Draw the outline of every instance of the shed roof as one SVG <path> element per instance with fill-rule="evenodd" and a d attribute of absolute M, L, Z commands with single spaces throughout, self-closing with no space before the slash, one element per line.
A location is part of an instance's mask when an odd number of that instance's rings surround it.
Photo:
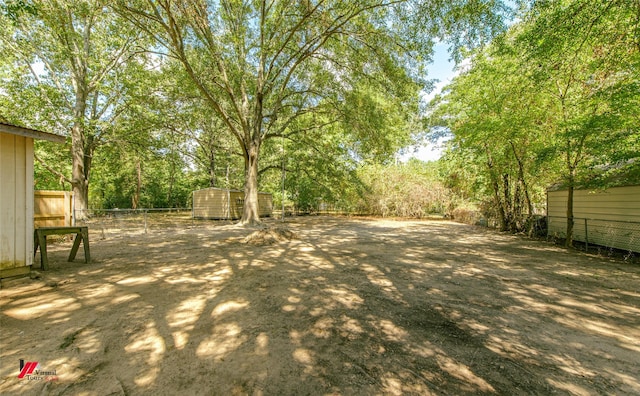
<path fill-rule="evenodd" d="M 36 139 L 45 140 L 58 143 L 65 143 L 65 137 L 58 135 L 33 129 L 18 126 L 1 122 L 0 123 L 0 132 Z"/>
<path fill-rule="evenodd" d="M 215 187 L 209 187 L 203 189 L 195 190 L 192 192 L 211 191 L 234 192 L 239 193 L 244 193 L 244 190 L 236 189 L 231 189 Z M 258 194 L 267 194 L 271 195 L 271 193 L 258 191 Z"/>

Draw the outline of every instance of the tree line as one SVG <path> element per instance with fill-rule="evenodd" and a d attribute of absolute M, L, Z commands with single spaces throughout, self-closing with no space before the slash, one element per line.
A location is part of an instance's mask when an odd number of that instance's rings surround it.
<path fill-rule="evenodd" d="M 184 191 L 198 184 L 243 186 L 246 195 L 242 223 L 257 222 L 257 193 L 262 176 L 274 169 L 292 167 L 308 178 L 337 174 L 344 178 L 352 162 L 370 158 L 384 160 L 410 141 L 418 109 L 419 93 L 425 86 L 424 73 L 435 39 L 450 39 L 456 48 L 476 42 L 501 29 L 505 7 L 500 0 L 477 7 L 477 1 L 448 2 L 441 0 L 361 0 L 350 2 L 331 0 L 282 1 L 274 0 L 149 0 L 127 1 L 83 0 L 9 0 L 2 3 L 1 42 L 2 119 L 69 136 L 68 153 L 43 145 L 37 150 L 38 169 L 46 169 L 49 174 L 38 173 L 39 183 L 56 179 L 72 187 L 78 210 L 92 205 L 114 205 L 130 194 L 132 207 L 145 200 L 170 205 L 183 199 Z M 316 180 L 326 190 L 335 189 L 336 181 Z M 164 192 L 152 191 L 162 181 Z M 464 31 L 469 36 L 462 40 L 456 33 Z"/>
<path fill-rule="evenodd" d="M 487 215 L 496 218 L 503 230 L 526 230 L 544 199 L 544 188 L 559 181 L 570 190 L 585 185 L 604 187 L 618 175 L 628 175 L 638 168 L 638 85 L 640 8 L 635 0 L 564 0 L 560 1 L 438 0 L 279 1 L 255 0 L 148 0 L 126 1 L 84 0 L 10 0 L 0 4 L 0 116 L 4 121 L 66 135 L 69 141 L 64 150 L 42 141 L 36 147 L 36 187 L 73 189 L 77 207 L 174 207 L 188 205 L 191 190 L 210 186 L 245 190 L 244 224 L 257 222 L 257 191 L 261 189 L 304 210 L 325 201 L 384 215 L 421 216 L 432 211 L 450 212 L 457 206 L 477 202 Z M 429 105 L 420 97 L 434 85 L 425 78 L 436 42 L 447 42 L 464 71 Z M 434 138 L 448 137 L 448 153 L 436 164 L 395 164 L 397 152 L 428 137 Z M 573 216 L 568 204 L 568 237 Z"/>

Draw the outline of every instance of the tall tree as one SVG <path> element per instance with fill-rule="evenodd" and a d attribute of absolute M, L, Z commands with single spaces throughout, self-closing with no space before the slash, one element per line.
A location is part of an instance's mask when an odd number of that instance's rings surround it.
<path fill-rule="evenodd" d="M 226 133 L 227 128 L 202 98 L 191 80 L 179 63 L 170 59 L 162 64 L 161 95 L 157 95 L 151 104 L 157 116 L 148 122 L 154 124 L 159 132 L 168 134 L 181 143 L 174 145 L 182 155 L 188 157 L 194 168 L 206 175 L 208 187 L 240 188 L 242 184 L 242 156 L 233 137 Z"/>
<path fill-rule="evenodd" d="M 560 1 L 536 3 L 529 14 L 519 41 L 524 50 L 524 59 L 527 63 L 531 77 L 545 94 L 550 104 L 546 127 L 556 138 L 556 150 L 563 156 L 564 169 L 562 177 L 568 190 L 567 209 L 566 246 L 571 246 L 573 239 L 574 215 L 573 201 L 574 189 L 590 177 L 595 166 L 611 165 L 616 152 L 628 145 L 623 144 L 630 132 L 638 137 L 638 123 L 636 118 L 633 127 L 620 128 L 629 117 L 629 113 L 621 112 L 620 95 L 631 101 L 638 99 L 638 73 L 640 17 L 640 8 L 635 0 L 564 0 Z"/>
<path fill-rule="evenodd" d="M 474 55 L 470 69 L 461 75 L 447 88 L 447 92 L 435 102 L 437 110 L 433 113 L 434 125 L 447 126 L 453 134 L 450 144 L 453 149 L 466 152 L 467 166 L 474 165 L 481 171 L 484 187 L 491 197 L 491 215 L 496 217 L 502 230 L 521 231 L 534 215 L 532 180 L 542 178 L 536 167 L 537 150 L 541 145 L 542 131 L 537 125 L 545 115 L 539 97 L 536 93 L 534 87 L 520 71 L 519 57 L 507 53 L 499 54 L 494 46 Z M 450 156 L 451 161 L 459 156 Z"/>
<path fill-rule="evenodd" d="M 574 220 L 573 192 L 576 187 L 586 185 L 599 174 L 638 167 L 640 138 L 637 105 L 639 98 L 638 82 L 640 11 L 637 1 L 617 0 L 564 0 L 553 2 L 537 2 L 507 34 L 501 37 L 488 49 L 474 55 L 471 70 L 456 79 L 439 105 L 440 117 L 453 131 L 452 149 L 465 152 L 467 162 L 478 168 L 480 159 L 486 171 L 486 185 L 492 185 L 493 205 L 503 226 L 509 223 L 509 213 L 516 207 L 517 199 L 506 199 L 509 194 L 538 190 L 547 186 L 550 181 L 561 181 L 568 188 L 566 244 L 571 246 Z M 533 200 L 525 196 L 524 202 L 530 213 Z M 606 186 L 602 178 L 594 186 Z"/>
<path fill-rule="evenodd" d="M 500 1 L 492 1 L 479 7 L 479 1 L 461 1 L 452 6 L 447 1 L 419 2 L 375 0 L 344 1 L 322 0 L 294 2 L 279 0 L 225 0 L 217 1 L 195 0 L 178 1 L 164 0 L 140 0 L 135 2 L 119 1 L 117 9 L 153 37 L 166 53 L 180 61 L 210 107 L 223 122 L 227 130 L 237 141 L 244 160 L 245 182 L 245 205 L 241 222 L 247 224 L 258 222 L 257 194 L 260 152 L 264 142 L 273 137 L 290 137 L 299 132 L 291 127 L 299 117 L 316 112 L 329 112 L 348 97 L 353 88 L 354 79 L 375 74 L 378 90 L 401 104 L 406 96 L 395 97 L 398 91 L 406 92 L 412 78 L 420 74 L 422 61 L 427 60 L 433 35 L 451 33 L 457 29 L 454 22 L 465 18 L 455 17 L 455 11 L 478 18 L 492 13 Z M 442 15 L 451 10 L 448 29 L 428 29 L 423 37 L 410 27 L 409 16 L 428 3 L 424 17 L 435 16 L 429 23 L 430 28 L 442 21 Z M 377 130 L 368 128 L 365 133 L 375 135 Z M 417 98 L 417 87 L 413 87 L 413 99 Z"/>
<path fill-rule="evenodd" d="M 114 127 L 114 122 L 120 113 L 126 88 L 122 81 L 123 65 L 135 66 L 133 59 L 140 50 L 141 38 L 138 33 L 106 8 L 109 2 L 100 0 L 38 0 L 28 1 L 9 1 L 4 5 L 3 26 L 0 41 L 3 53 L 11 53 L 31 75 L 27 83 L 37 88 L 40 102 L 46 103 L 44 107 L 33 110 L 31 123 L 44 124 L 46 129 L 67 131 L 71 138 L 71 177 L 59 172 L 73 187 L 77 217 L 82 218 L 88 206 L 89 186 L 94 152 L 102 140 Z"/>

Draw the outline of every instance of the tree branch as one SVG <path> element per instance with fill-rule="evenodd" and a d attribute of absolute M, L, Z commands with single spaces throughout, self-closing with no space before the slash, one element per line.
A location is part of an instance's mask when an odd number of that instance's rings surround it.
<path fill-rule="evenodd" d="M 48 165 L 48 164 L 41 159 L 40 159 L 38 155 L 34 153 L 34 158 L 46 169 L 53 174 L 59 177 L 61 181 L 61 182 L 65 182 L 70 184 L 71 185 L 72 184 L 72 180 L 67 177 L 62 173 Z"/>

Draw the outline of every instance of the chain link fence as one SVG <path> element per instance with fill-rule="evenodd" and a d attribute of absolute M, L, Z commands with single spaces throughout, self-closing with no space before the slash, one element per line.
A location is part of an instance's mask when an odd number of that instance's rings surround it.
<path fill-rule="evenodd" d="M 179 229 L 190 228 L 205 224 L 211 224 L 213 220 L 201 220 L 193 218 L 191 208 L 147 208 L 143 209 L 93 209 L 73 212 L 78 226 L 89 226 L 93 234 L 97 233 L 104 238 L 116 235 L 146 234 L 174 228 Z M 574 218 L 573 240 L 585 243 L 587 250 L 590 245 L 618 249 L 625 251 L 640 253 L 640 222 L 598 219 Z M 551 216 L 537 216 L 535 220 L 536 235 L 542 235 L 545 230 L 548 238 L 566 238 L 567 217 Z M 314 213 L 319 215 L 354 214 L 354 212 L 327 205 Z M 232 224 L 231 220 L 215 220 L 222 224 Z M 277 219 L 281 218 L 281 213 L 274 213 L 272 218 Z M 295 211 L 285 212 L 286 216 L 296 215 Z M 478 225 L 491 226 L 491 224 L 480 224 Z"/>
<path fill-rule="evenodd" d="M 89 226 L 92 233 L 97 233 L 103 238 L 116 235 L 124 235 L 152 233 L 158 231 L 174 228 L 182 229 L 196 226 L 202 222 L 193 218 L 191 208 L 147 208 L 143 209 L 100 209 L 78 210 L 74 211 L 75 222 L 77 226 Z"/>
<path fill-rule="evenodd" d="M 590 244 L 632 252 L 640 252 L 640 222 L 600 219 L 574 218 L 573 240 L 585 243 L 588 250 Z M 548 228 L 548 237 L 566 238 L 567 217 L 547 216 Z"/>

